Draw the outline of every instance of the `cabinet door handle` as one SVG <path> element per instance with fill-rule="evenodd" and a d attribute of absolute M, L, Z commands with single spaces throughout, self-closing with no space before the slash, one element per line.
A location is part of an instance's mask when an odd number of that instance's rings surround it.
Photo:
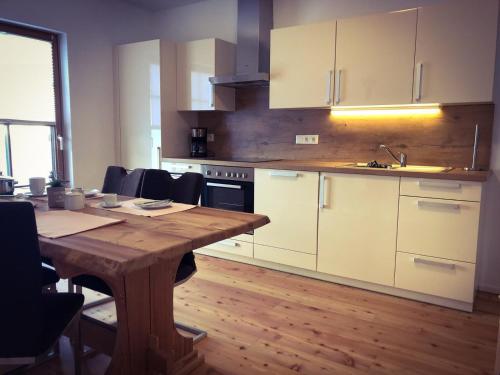
<path fill-rule="evenodd" d="M 162 158 L 162 154 L 161 147 L 158 146 L 157 148 L 158 158 L 158 169 L 161 169 Z"/>
<path fill-rule="evenodd" d="M 341 71 L 340 69 L 336 71 L 335 80 L 335 104 L 339 104 L 341 100 L 341 85 L 342 69 Z"/>
<path fill-rule="evenodd" d="M 327 74 L 327 78 L 326 93 L 326 104 L 331 105 L 332 103 L 332 70 L 329 70 Z"/>
<path fill-rule="evenodd" d="M 189 165 L 187 166 L 177 166 L 175 167 L 175 171 L 186 171 L 193 168 L 191 167 L 193 166 Z"/>
<path fill-rule="evenodd" d="M 58 149 L 61 151 L 65 150 L 64 149 L 64 140 L 62 135 L 57 135 L 57 137 Z"/>
<path fill-rule="evenodd" d="M 272 171 L 268 174 L 272 177 L 285 177 L 292 178 L 296 178 L 300 175 L 296 172 L 288 171 Z"/>
<path fill-rule="evenodd" d="M 326 176 L 322 175 L 320 177 L 319 197 L 319 208 L 322 209 L 328 206 L 327 197 L 326 195 L 327 191 L 326 180 Z"/>
<path fill-rule="evenodd" d="M 223 240 L 218 242 L 219 245 L 230 247 L 239 247 L 240 245 L 240 244 L 233 240 Z"/>
<path fill-rule="evenodd" d="M 422 181 L 418 181 L 419 188 L 420 187 L 425 188 L 425 187 L 429 188 L 452 189 L 458 189 L 462 188 L 460 183 L 446 182 L 438 182 Z"/>
<path fill-rule="evenodd" d="M 242 186 L 241 185 L 237 185 L 218 183 L 208 182 L 207 181 L 206 186 L 211 187 L 227 188 L 230 189 L 241 190 L 242 188 Z"/>
<path fill-rule="evenodd" d="M 213 108 L 215 107 L 215 85 L 211 84 L 211 92 L 210 103 L 210 107 Z"/>
<path fill-rule="evenodd" d="M 422 64 L 421 62 L 417 64 L 416 69 L 416 89 L 415 100 L 419 102 L 422 98 L 422 91 L 423 71 L 423 62 Z"/>
<path fill-rule="evenodd" d="M 460 208 L 460 204 L 454 203 L 437 202 L 431 201 L 418 200 L 417 203 L 418 207 L 421 208 L 429 207 L 430 208 L 446 208 L 455 210 L 459 210 Z"/>
<path fill-rule="evenodd" d="M 452 270 L 456 268 L 456 265 L 452 263 L 448 263 L 430 260 L 422 258 L 414 257 L 412 259 L 415 264 L 421 264 L 425 265 L 441 267 L 450 269 Z"/>

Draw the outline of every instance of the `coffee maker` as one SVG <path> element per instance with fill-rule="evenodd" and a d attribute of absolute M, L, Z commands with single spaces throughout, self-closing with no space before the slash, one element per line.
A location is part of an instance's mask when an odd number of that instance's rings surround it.
<path fill-rule="evenodd" d="M 207 128 L 191 128 L 191 157 L 207 157 Z"/>

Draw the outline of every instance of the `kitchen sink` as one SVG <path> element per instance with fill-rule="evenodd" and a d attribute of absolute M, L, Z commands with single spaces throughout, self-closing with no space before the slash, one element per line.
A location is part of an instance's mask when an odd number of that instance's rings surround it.
<path fill-rule="evenodd" d="M 447 172 L 453 169 L 452 167 L 434 166 L 406 165 L 408 166 L 402 167 L 397 164 L 377 164 L 377 166 L 370 166 L 369 163 L 350 163 L 352 164 L 347 164 L 343 167 L 367 168 L 372 169 L 389 169 L 402 171 L 415 172 L 436 173 L 440 173 Z"/>

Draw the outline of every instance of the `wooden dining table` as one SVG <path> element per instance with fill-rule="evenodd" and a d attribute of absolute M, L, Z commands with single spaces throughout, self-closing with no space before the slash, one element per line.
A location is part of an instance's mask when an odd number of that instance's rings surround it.
<path fill-rule="evenodd" d="M 124 220 L 123 222 L 55 239 L 39 236 L 41 255 L 51 259 L 61 278 L 70 278 L 82 274 L 98 276 L 110 286 L 115 300 L 117 316 L 116 336 L 111 362 L 106 373 L 126 375 L 155 374 L 187 374 L 204 362 L 193 347 L 193 340 L 178 333 L 174 325 L 173 308 L 173 292 L 176 272 L 183 255 L 196 249 L 253 230 L 270 222 L 267 216 L 200 207 L 153 218 L 109 211 L 88 205 L 78 212 Z M 37 210 L 49 210 L 45 202 L 39 200 Z"/>

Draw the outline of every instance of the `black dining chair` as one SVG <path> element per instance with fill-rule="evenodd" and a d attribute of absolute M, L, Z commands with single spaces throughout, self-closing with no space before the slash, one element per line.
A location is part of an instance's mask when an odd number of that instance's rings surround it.
<path fill-rule="evenodd" d="M 190 204 L 198 204 L 203 183 L 203 174 L 187 172 L 183 174 L 175 180 L 168 171 L 156 169 L 149 169 L 145 171 L 141 191 L 141 197 L 145 198 L 158 200 L 171 199 L 175 202 Z"/>
<path fill-rule="evenodd" d="M 144 174 L 143 182 L 141 192 L 141 198 L 160 200 L 171 199 L 175 202 L 195 205 L 198 204 L 203 184 L 203 174 L 187 172 L 175 180 L 168 171 L 156 169 L 148 169 Z M 175 286 L 180 285 L 187 281 L 196 273 L 197 269 L 195 261 L 194 253 L 191 252 L 184 255 L 177 270 L 175 281 Z M 194 334 L 193 341 L 197 342 L 207 336 L 207 332 L 203 330 L 176 322 L 176 326 L 182 330 Z"/>
<path fill-rule="evenodd" d="M 127 175 L 127 170 L 120 166 L 108 166 L 106 172 L 104 180 L 102 190 L 101 188 L 102 193 L 114 193 L 118 194 L 120 193 L 124 177 Z"/>
<path fill-rule="evenodd" d="M 115 193 L 121 195 L 132 197 L 139 197 L 140 195 L 143 177 L 145 169 L 141 168 L 137 168 L 129 172 L 124 168 L 120 166 L 109 166 L 106 171 L 106 172 L 102 189 L 102 193 Z"/>
<path fill-rule="evenodd" d="M 2 296 L 2 307 L 0 311 L 0 365 L 17 366 L 29 366 L 49 352 L 60 336 L 73 322 L 78 323 L 79 313 L 84 301 L 83 295 L 66 293 L 42 293 L 41 285 L 42 281 L 42 271 L 34 209 L 30 202 L 0 202 L 0 236 L 2 243 L 0 250 L 2 262 L 2 271 L 0 275 L 0 292 Z M 75 372 L 79 372 L 78 357 L 75 350 Z"/>
<path fill-rule="evenodd" d="M 138 168 L 133 170 L 125 176 L 124 176 L 122 180 L 122 184 L 118 193 L 120 195 L 131 197 L 140 197 L 143 178 L 146 169 Z"/>
<path fill-rule="evenodd" d="M 125 196 L 132 197 L 139 197 L 140 195 L 145 169 L 139 168 L 133 170 L 128 173 L 123 167 L 111 166 L 107 168 L 105 179 L 103 186 L 103 193 L 114 193 Z M 73 288 L 73 285 L 76 286 L 76 291 L 82 293 L 82 287 L 103 293 L 104 295 L 113 296 L 112 292 L 108 285 L 99 278 L 91 275 L 81 275 L 71 279 L 69 287 L 70 292 Z M 104 298 L 88 304 L 84 307 L 87 308 L 109 302 L 113 298 Z"/>
<path fill-rule="evenodd" d="M 44 291 L 51 292 L 57 292 L 56 285 L 59 282 L 60 278 L 56 271 L 46 266 L 42 265 L 41 269 L 42 281 L 42 287 Z"/>
<path fill-rule="evenodd" d="M 172 178 L 169 172 L 162 170 L 149 169 L 144 172 L 141 193 L 141 197 L 156 200 L 171 199 L 178 203 L 197 204 L 200 197 L 203 183 L 203 175 L 196 173 L 186 173 L 177 179 Z M 193 251 L 184 255 L 177 270 L 175 281 L 175 286 L 182 284 L 191 278 L 197 270 Z M 106 283 L 99 278 L 88 275 L 83 275 L 73 278 L 73 283 L 78 286 L 82 286 L 112 297 L 112 291 Z M 207 336 L 208 332 L 176 322 L 176 326 L 180 329 L 195 335 L 193 339 L 196 342 Z M 100 301 L 108 302 L 108 299 L 95 302 L 95 304 L 104 303 Z M 94 303 L 88 305 L 94 305 Z"/>

